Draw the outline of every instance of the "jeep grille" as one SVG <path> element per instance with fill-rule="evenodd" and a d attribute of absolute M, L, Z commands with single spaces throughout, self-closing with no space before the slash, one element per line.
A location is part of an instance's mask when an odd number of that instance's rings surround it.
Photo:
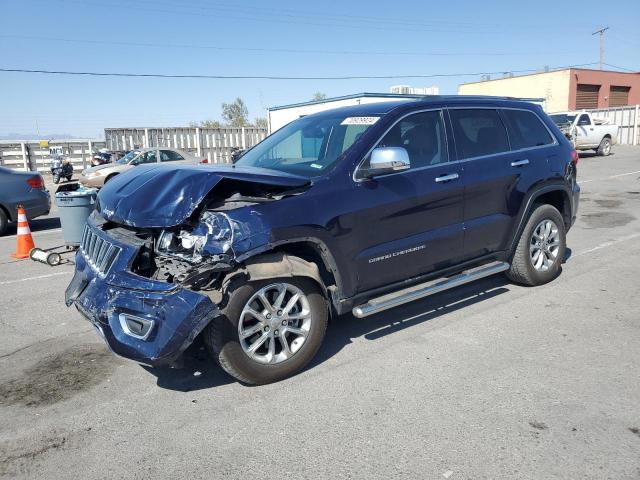
<path fill-rule="evenodd" d="M 109 270 L 115 261 L 121 249 L 99 236 L 87 225 L 84 230 L 80 248 L 82 253 L 90 266 L 101 275 L 105 275 Z"/>

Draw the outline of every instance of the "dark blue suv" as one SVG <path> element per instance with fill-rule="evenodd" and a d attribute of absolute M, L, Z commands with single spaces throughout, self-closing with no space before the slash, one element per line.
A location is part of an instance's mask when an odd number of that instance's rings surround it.
<path fill-rule="evenodd" d="M 357 317 L 364 317 L 501 271 L 515 282 L 536 286 L 553 280 L 560 272 L 566 245 L 566 232 L 575 220 L 579 194 L 576 178 L 577 154 L 563 135 L 537 105 L 506 98 L 441 96 L 413 102 L 403 101 L 345 107 L 301 118 L 282 128 L 243 155 L 234 166 L 140 166 L 110 181 L 99 194 L 96 210 L 90 217 L 78 255 L 75 274 L 65 298 L 92 322 L 115 353 L 148 365 L 174 364 L 199 334 L 218 363 L 235 378 L 254 385 L 280 380 L 301 370 L 314 356 L 322 342 L 329 317 L 351 312 Z"/>

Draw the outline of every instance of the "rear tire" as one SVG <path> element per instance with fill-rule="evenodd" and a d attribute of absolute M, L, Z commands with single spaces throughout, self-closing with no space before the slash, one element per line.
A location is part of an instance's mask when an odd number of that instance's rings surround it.
<path fill-rule="evenodd" d="M 324 297 L 318 284 L 307 277 L 289 277 L 263 280 L 253 282 L 233 281 L 226 294 L 226 303 L 221 311 L 222 315 L 211 322 L 204 332 L 204 340 L 212 356 L 227 373 L 245 384 L 260 385 L 280 381 L 301 371 L 316 354 L 324 337 L 328 320 L 328 308 Z M 308 310 L 303 339 L 294 333 L 284 333 L 289 327 L 300 332 L 303 328 L 300 322 L 282 327 L 285 317 L 276 316 L 278 309 L 270 310 L 265 308 L 259 312 L 263 322 L 246 313 L 250 307 L 257 312 L 264 303 L 255 297 L 265 290 L 267 297 L 273 299 L 269 289 L 278 285 L 285 285 L 293 292 L 301 292 Z M 258 328 L 253 335 L 240 340 L 240 330 L 249 331 L 253 328 Z M 267 339 L 252 353 L 248 351 L 255 345 L 259 343 L 263 336 Z M 291 316 L 302 316 L 305 311 L 297 309 Z M 281 338 L 291 342 L 285 351 Z M 242 320 L 242 328 L 237 327 Z M 280 303 L 288 304 L 286 299 Z"/>
<path fill-rule="evenodd" d="M 610 139 L 606 137 L 602 139 L 602 140 L 596 151 L 597 155 L 602 156 L 606 156 L 610 155 L 611 151 L 611 139 Z"/>
<path fill-rule="evenodd" d="M 531 286 L 541 285 L 549 282 L 556 278 L 561 272 L 561 264 L 565 254 L 566 246 L 566 231 L 563 217 L 555 207 L 547 204 L 535 205 L 521 234 L 513 256 L 510 269 L 506 273 L 507 277 L 515 283 Z"/>
<path fill-rule="evenodd" d="M 2 208 L 0 208 L 0 236 L 4 235 L 8 227 L 8 218 L 6 214 Z"/>

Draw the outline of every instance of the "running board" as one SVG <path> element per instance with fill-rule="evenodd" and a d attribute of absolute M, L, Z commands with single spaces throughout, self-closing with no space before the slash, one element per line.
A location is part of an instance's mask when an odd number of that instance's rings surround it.
<path fill-rule="evenodd" d="M 451 277 L 436 279 L 432 281 L 417 285 L 376 298 L 370 300 L 364 304 L 353 308 L 352 312 L 355 317 L 362 318 L 438 293 L 494 274 L 508 270 L 511 266 L 506 262 L 494 262 L 464 271 Z"/>

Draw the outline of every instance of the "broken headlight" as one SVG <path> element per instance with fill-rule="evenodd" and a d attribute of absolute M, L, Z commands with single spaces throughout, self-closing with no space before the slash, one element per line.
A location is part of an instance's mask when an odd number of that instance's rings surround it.
<path fill-rule="evenodd" d="M 213 240 L 220 242 L 231 242 L 233 235 L 233 228 L 230 220 L 226 214 L 219 212 L 213 212 L 205 211 L 202 216 L 201 219 L 206 226 L 207 226 L 208 234 Z"/>
<path fill-rule="evenodd" d="M 233 228 L 230 219 L 223 213 L 205 211 L 200 218 L 201 223 L 192 230 L 181 230 L 177 232 L 166 230 L 162 232 L 157 242 L 157 250 L 162 253 L 179 254 L 196 259 L 202 256 L 205 248 L 210 246 L 211 253 L 224 253 L 230 248 L 233 241 Z"/>

